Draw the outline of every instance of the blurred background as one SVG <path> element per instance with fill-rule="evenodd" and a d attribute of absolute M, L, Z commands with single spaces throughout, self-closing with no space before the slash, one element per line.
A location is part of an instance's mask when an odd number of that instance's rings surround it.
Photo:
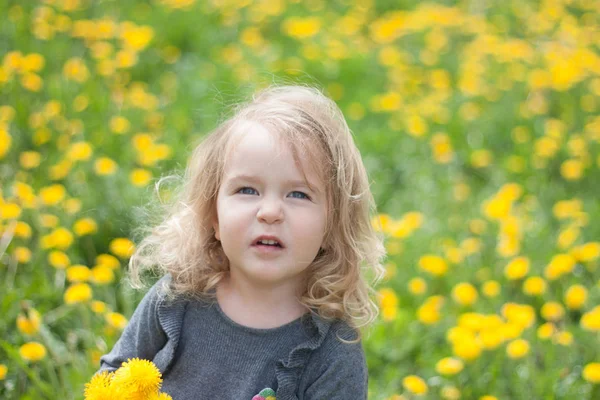
<path fill-rule="evenodd" d="M 203 0 L 103 1 L 81 0 L 0 1 L 0 399 L 83 399 L 83 386 L 99 366 L 99 357 L 111 348 L 143 294 L 120 282 L 136 241 L 135 228 L 148 223 L 148 203 L 159 201 L 153 186 L 161 176 L 180 174 L 196 141 L 229 115 L 230 107 L 259 88 L 274 83 L 305 83 L 321 87 L 343 110 L 368 167 L 379 212 L 372 223 L 386 234 L 386 279 L 376 288 L 381 314 L 363 340 L 369 367 L 370 400 L 442 399 L 600 399 L 600 115 L 600 2 L 593 0 L 419 1 L 403 0 Z M 170 193 L 169 184 L 159 193 L 164 202 Z"/>

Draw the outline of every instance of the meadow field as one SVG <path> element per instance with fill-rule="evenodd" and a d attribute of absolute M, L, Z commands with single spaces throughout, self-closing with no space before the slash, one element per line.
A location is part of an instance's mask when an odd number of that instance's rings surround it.
<path fill-rule="evenodd" d="M 600 400 L 600 4 L 597 0 L 418 1 L 404 0 L 130 0 L 55 0 L 33 1 L 0 0 L 0 399 L 83 399 L 84 385 L 99 367 L 99 357 L 113 346 L 144 292 L 133 291 L 123 280 L 129 258 L 140 239 L 136 229 L 156 221 L 161 202 L 168 203 L 195 143 L 229 115 L 231 107 L 259 88 L 276 83 L 301 83 L 321 87 L 343 110 L 369 172 L 378 209 L 372 224 L 386 235 L 386 276 L 373 293 L 382 310 L 376 323 L 365 332 L 364 344 L 369 368 L 370 400 L 503 400 Z M 156 190 L 159 178 L 173 176 Z"/>

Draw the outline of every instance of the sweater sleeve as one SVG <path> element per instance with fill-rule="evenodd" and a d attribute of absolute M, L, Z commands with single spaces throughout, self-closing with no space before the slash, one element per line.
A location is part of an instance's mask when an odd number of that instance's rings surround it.
<path fill-rule="evenodd" d="M 100 371 L 104 370 L 113 371 L 119 368 L 123 362 L 130 358 L 140 358 L 148 360 L 153 360 L 154 356 L 163 348 L 167 341 L 167 336 L 161 326 L 158 314 L 158 310 L 160 299 L 159 291 L 165 278 L 162 278 L 148 291 L 134 312 L 129 322 L 118 341 L 110 352 L 102 356 L 100 360 Z"/>
<path fill-rule="evenodd" d="M 325 356 L 320 358 L 319 362 L 320 366 L 315 366 L 310 375 L 311 382 L 309 382 L 302 398 L 304 400 L 346 400 L 350 399 L 357 400 L 366 400 L 368 388 L 368 373 L 365 355 L 361 342 L 348 344 L 340 342 L 336 339 L 331 345 L 331 347 Z M 345 340 L 350 339 L 346 337 Z"/>

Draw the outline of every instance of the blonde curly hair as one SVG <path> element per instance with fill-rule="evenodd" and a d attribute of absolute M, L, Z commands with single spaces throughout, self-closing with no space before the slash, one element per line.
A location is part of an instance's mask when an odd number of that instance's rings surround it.
<path fill-rule="evenodd" d="M 350 130 L 340 110 L 334 102 L 315 88 L 306 86 L 285 85 L 269 87 L 255 94 L 249 102 L 236 107 L 232 117 L 224 121 L 212 132 L 203 138 L 191 155 L 179 193 L 169 205 L 166 217 L 143 238 L 129 264 L 129 279 L 134 288 L 143 286 L 141 278 L 145 271 L 172 274 L 171 295 L 190 294 L 202 297 L 214 297 L 213 289 L 228 275 L 229 263 L 217 238 L 212 223 L 216 218 L 217 195 L 222 181 L 227 154 L 231 151 L 230 136 L 247 122 L 257 123 L 271 131 L 276 132 L 292 146 L 294 157 L 300 152 L 310 151 L 311 156 L 317 157 L 325 178 L 328 215 L 322 249 L 307 270 L 306 286 L 300 302 L 326 319 L 342 319 L 354 328 L 364 327 L 374 320 L 378 313 L 377 305 L 370 298 L 374 286 L 383 276 L 382 260 L 385 255 L 382 236 L 371 226 L 371 216 L 375 214 L 375 204 L 370 188 L 366 171 Z"/>

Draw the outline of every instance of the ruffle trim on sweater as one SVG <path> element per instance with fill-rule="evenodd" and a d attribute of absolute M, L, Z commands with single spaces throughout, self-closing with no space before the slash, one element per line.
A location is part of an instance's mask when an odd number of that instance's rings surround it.
<path fill-rule="evenodd" d="M 331 326 L 331 324 L 323 319 L 315 312 L 311 312 L 308 322 L 313 330 L 313 336 L 308 340 L 295 347 L 288 356 L 287 359 L 279 360 L 276 366 L 276 375 L 278 387 L 276 396 L 277 400 L 297 400 L 296 391 L 303 371 L 313 351 L 320 347 L 324 340 Z"/>
<path fill-rule="evenodd" d="M 167 300 L 161 290 L 164 288 L 160 286 L 157 289 L 159 294 L 158 296 L 157 313 L 159 322 L 167 337 L 167 341 L 165 345 L 155 356 L 153 360 L 154 363 L 163 375 L 168 371 L 175 357 L 176 352 L 181 334 L 181 329 L 183 322 L 186 309 L 188 302 L 181 299 Z M 167 275 L 158 282 L 164 285 L 169 285 L 171 276 Z"/>

